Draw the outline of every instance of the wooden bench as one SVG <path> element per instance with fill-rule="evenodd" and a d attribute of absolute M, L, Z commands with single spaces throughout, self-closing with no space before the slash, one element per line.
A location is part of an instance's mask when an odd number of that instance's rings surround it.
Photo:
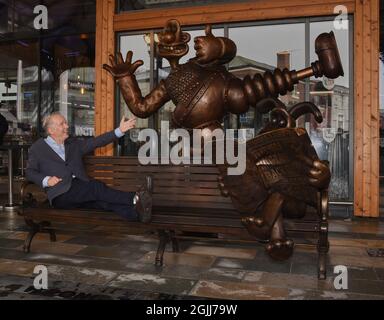
<path fill-rule="evenodd" d="M 256 241 L 248 233 L 241 222 L 239 213 L 235 211 L 230 199 L 222 196 L 218 188 L 218 169 L 213 165 L 140 165 L 136 157 L 85 157 L 85 165 L 89 176 L 104 182 L 108 185 L 120 190 L 134 192 L 143 184 L 146 175 L 152 175 L 154 183 L 153 205 L 153 219 L 151 223 L 130 222 L 111 212 L 88 210 L 60 210 L 52 208 L 45 202 L 39 201 L 35 204 L 36 193 L 28 191 L 31 183 L 26 182 L 22 187 L 21 192 L 22 205 L 19 214 L 23 216 L 30 230 L 25 242 L 24 251 L 29 253 L 32 239 L 37 232 L 49 232 L 51 241 L 56 241 L 55 228 L 51 222 L 64 222 L 69 225 L 78 224 L 118 227 L 123 225 L 129 228 L 139 229 L 158 234 L 159 242 L 155 264 L 163 265 L 163 256 L 167 243 L 171 242 L 173 251 L 178 251 L 178 239 L 192 237 L 202 239 L 223 239 L 247 241 Z M 318 257 L 318 279 L 326 279 L 326 255 L 328 251 L 328 200 L 326 191 L 319 195 L 319 205 L 313 214 L 297 221 L 285 219 L 285 226 L 288 236 L 294 237 L 295 243 L 300 238 L 308 243 L 309 239 L 316 240 L 311 243 L 317 245 Z"/>

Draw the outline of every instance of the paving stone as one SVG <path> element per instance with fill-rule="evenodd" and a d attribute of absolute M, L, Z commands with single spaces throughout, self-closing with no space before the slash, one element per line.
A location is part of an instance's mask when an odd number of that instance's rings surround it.
<path fill-rule="evenodd" d="M 329 253 L 330 256 L 337 255 L 347 255 L 363 257 L 368 257 L 368 255 L 366 249 L 367 248 L 358 247 L 338 246 L 330 246 Z"/>
<path fill-rule="evenodd" d="M 132 260 L 113 259 L 105 258 L 91 257 L 79 256 L 79 258 L 88 258 L 84 265 L 86 267 L 105 270 L 109 270 L 117 272 L 126 272 L 130 271 L 137 272 L 147 272 L 155 274 L 161 273 L 162 269 L 161 267 L 156 267 L 154 263 L 150 264 L 151 263 L 144 263 L 139 260 Z"/>
<path fill-rule="evenodd" d="M 318 279 L 316 274 L 314 275 L 279 273 L 264 272 L 256 271 L 247 272 L 243 280 L 244 282 L 248 282 L 274 287 L 305 289 L 317 290 L 332 289 L 334 288 L 333 283 L 333 279 L 319 280 Z"/>
<path fill-rule="evenodd" d="M 18 248 L 19 249 L 13 249 L 1 248 L 0 251 L 0 258 L 20 260 L 24 259 L 24 258 L 28 255 Z"/>
<path fill-rule="evenodd" d="M 255 300 L 287 299 L 289 295 L 290 290 L 286 288 L 274 288 L 250 283 L 242 282 L 236 283 L 232 282 L 200 280 L 189 293 L 192 295 L 201 296 L 218 299 L 228 299 L 251 300 Z"/>
<path fill-rule="evenodd" d="M 13 232 L 4 230 L 0 230 L 0 238 L 8 238 L 9 236 L 13 234 Z"/>
<path fill-rule="evenodd" d="M 70 244 L 74 244 L 88 246 L 95 246 L 110 247 L 117 246 L 122 243 L 122 239 L 116 238 L 112 238 L 97 236 L 91 236 L 86 235 L 82 236 L 78 236 L 74 237 L 71 239 L 66 241 L 65 243 Z"/>
<path fill-rule="evenodd" d="M 211 267 L 217 257 L 212 256 L 182 253 L 165 252 L 164 254 L 163 261 L 164 265 L 168 266 L 169 265 L 186 265 L 198 267 Z M 143 256 L 143 258 L 139 261 L 150 263 L 154 263 L 156 254 L 156 252 L 150 252 Z"/>
<path fill-rule="evenodd" d="M 376 274 L 378 280 L 384 280 L 384 268 L 374 268 L 374 270 Z"/>
<path fill-rule="evenodd" d="M 302 274 L 314 276 L 317 276 L 318 268 L 317 261 L 310 263 L 312 264 L 306 263 L 302 263 L 298 261 L 292 263 L 290 271 L 293 274 Z M 327 269 L 328 273 L 330 272 Z"/>
<path fill-rule="evenodd" d="M 296 263 L 298 262 L 304 264 L 317 264 L 318 259 L 318 255 L 317 252 L 302 252 L 295 250 L 293 253 L 292 258 L 291 256 L 290 261 L 292 261 L 292 263 Z"/>
<path fill-rule="evenodd" d="M 0 274 L 20 275 L 21 276 L 32 276 L 36 263 L 29 262 L 16 260 L 2 259 L 0 259 Z"/>
<path fill-rule="evenodd" d="M 348 279 L 348 292 L 355 293 L 365 294 L 378 295 L 384 295 L 384 281 L 380 280 L 362 280 Z"/>
<path fill-rule="evenodd" d="M 61 280 L 62 281 L 69 281 L 89 284 L 98 285 L 104 285 L 106 284 L 118 276 L 118 273 L 106 270 L 87 268 L 69 266 L 49 265 L 48 270 L 49 279 Z"/>
<path fill-rule="evenodd" d="M 192 280 L 173 278 L 168 278 L 157 275 L 138 273 L 127 273 L 120 275 L 114 280 L 109 283 L 109 286 L 113 286 L 126 288 L 130 288 L 138 290 L 142 290 L 151 291 L 174 294 L 188 294 L 191 289 L 196 282 Z"/>
<path fill-rule="evenodd" d="M 79 251 L 76 255 L 81 256 L 98 257 L 107 258 L 120 259 L 126 261 L 130 261 L 137 260 L 141 259 L 146 252 L 144 251 L 134 249 L 136 248 L 127 249 L 123 249 L 119 247 L 103 247 L 89 246 Z"/>
<path fill-rule="evenodd" d="M 380 240 L 384 240 L 384 236 L 383 234 L 369 233 L 359 233 L 358 236 L 359 238 L 364 239 L 369 239 Z M 356 233 L 352 233 L 352 237 L 355 236 L 356 238 Z"/>
<path fill-rule="evenodd" d="M 45 264 L 67 265 L 80 266 L 86 266 L 94 260 L 89 258 L 83 257 L 79 257 L 71 255 L 56 254 L 40 253 L 29 253 L 31 254 L 24 255 L 23 259 L 29 261 L 35 261 L 36 263 Z"/>
<path fill-rule="evenodd" d="M 158 242 L 151 242 L 145 241 L 147 242 L 139 241 L 135 241 L 131 239 L 125 239 L 119 244 L 118 248 L 121 250 L 122 249 L 128 249 L 143 252 L 153 251 L 157 250 L 158 246 Z"/>
<path fill-rule="evenodd" d="M 0 248 L 16 248 L 22 246 L 24 243 L 24 241 L 20 240 L 10 239 L 4 238 L 0 238 Z"/>
<path fill-rule="evenodd" d="M 384 259 L 379 257 L 369 257 L 362 256 L 364 257 L 356 256 L 350 256 L 332 255 L 334 256 L 330 256 L 330 263 L 333 265 L 344 265 L 348 267 L 365 267 L 384 268 Z"/>
<path fill-rule="evenodd" d="M 203 267 L 199 267 L 184 265 L 171 265 L 167 266 L 161 267 L 161 276 L 168 277 L 172 277 L 186 279 L 197 280 L 206 272 L 207 268 Z"/>
<path fill-rule="evenodd" d="M 329 239 L 330 246 L 342 246 L 368 248 L 380 248 L 384 247 L 384 241 L 382 240 L 359 239 L 349 239 L 345 238 L 345 239 L 336 238 L 333 238 Z"/>
<path fill-rule="evenodd" d="M 10 239 L 25 240 L 28 234 L 28 232 L 18 231 L 20 232 L 14 232 L 10 234 L 7 238 Z M 33 239 L 33 243 L 38 242 L 36 241 L 50 242 L 50 235 L 47 233 L 39 233 L 35 235 Z M 74 237 L 73 235 L 58 233 L 56 233 L 56 242 L 63 242 L 68 240 Z"/>
<path fill-rule="evenodd" d="M 348 277 L 351 279 L 370 280 L 380 280 L 377 276 L 377 275 L 374 269 L 373 268 L 357 267 L 349 267 L 347 268 L 348 272 Z"/>
<path fill-rule="evenodd" d="M 210 269 L 202 273 L 200 278 L 203 280 L 216 280 L 229 281 L 233 281 L 237 282 L 242 280 L 246 273 L 246 271 L 242 270 L 231 269 L 225 268 L 210 268 Z"/>
<path fill-rule="evenodd" d="M 32 242 L 31 248 L 30 251 L 34 253 L 55 254 L 62 254 L 73 255 L 75 254 L 86 247 L 87 246 L 76 244 L 65 243 L 55 242 Z M 22 250 L 22 246 L 20 246 L 19 249 Z M 18 240 L 14 240 L 12 241 L 16 241 Z"/>
<path fill-rule="evenodd" d="M 189 248 L 185 250 L 185 253 L 191 253 L 195 254 L 222 257 L 238 258 L 245 259 L 254 259 L 256 256 L 256 249 L 252 249 L 234 248 L 219 247 L 203 246 L 190 246 Z"/>
<path fill-rule="evenodd" d="M 350 239 L 354 237 L 356 235 L 352 232 L 329 232 L 328 235 L 329 239 L 334 239 L 332 238 L 340 239 L 347 238 L 345 239 Z"/>
<path fill-rule="evenodd" d="M 213 267 L 231 268 L 247 270 L 263 271 L 272 272 L 284 272 L 289 273 L 291 268 L 291 261 L 286 261 L 281 262 L 279 261 L 275 261 L 271 259 L 261 259 L 249 260 L 245 259 L 223 258 L 218 258 L 214 264 Z"/>
<path fill-rule="evenodd" d="M 351 231 L 351 227 L 345 224 L 336 223 L 335 221 L 330 221 L 329 224 L 329 232 L 349 232 Z"/>

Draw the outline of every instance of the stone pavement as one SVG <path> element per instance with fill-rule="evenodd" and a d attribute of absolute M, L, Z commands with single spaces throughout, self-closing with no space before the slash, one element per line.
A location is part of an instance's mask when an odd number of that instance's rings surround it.
<path fill-rule="evenodd" d="M 367 248 L 384 248 L 384 222 L 379 220 L 368 220 L 360 219 L 352 221 L 330 220 L 330 245 L 328 277 L 325 281 L 317 280 L 317 255 L 314 248 L 306 245 L 297 245 L 293 256 L 287 262 L 277 262 L 272 260 L 265 254 L 263 245 L 255 243 L 239 243 L 224 241 L 207 242 L 189 241 L 180 241 L 180 253 L 166 252 L 163 267 L 155 267 L 153 262 L 157 246 L 156 236 L 129 233 L 125 230 L 107 229 L 99 226 L 96 234 L 94 227 L 72 226 L 73 231 L 58 233 L 57 243 L 50 243 L 48 235 L 40 234 L 36 236 L 29 254 L 22 253 L 23 240 L 26 235 L 26 228 L 23 220 L 14 213 L 0 212 L 0 299 L 20 299 L 29 300 L 54 299 L 138 299 L 179 300 L 232 299 L 243 300 L 266 299 L 384 299 L 384 257 L 370 257 L 367 252 Z M 33 288 L 34 271 L 35 265 L 45 265 L 48 269 L 48 290 L 37 290 Z M 336 290 L 333 283 L 335 275 L 332 268 L 336 265 L 345 265 L 348 269 L 348 290 Z"/>

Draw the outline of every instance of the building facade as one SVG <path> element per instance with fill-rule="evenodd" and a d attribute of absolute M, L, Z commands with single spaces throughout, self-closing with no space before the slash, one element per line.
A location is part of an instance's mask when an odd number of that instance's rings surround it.
<path fill-rule="evenodd" d="M 204 34 L 205 23 L 212 24 L 213 35 L 230 37 L 237 45 L 237 56 L 228 65 L 228 70 L 239 78 L 279 67 L 299 70 L 308 66 L 317 59 L 314 49 L 314 40 L 320 33 L 334 31 L 344 69 L 344 76 L 335 80 L 310 78 L 296 85 L 294 91 L 280 98 L 288 106 L 303 101 L 311 101 L 319 107 L 324 117 L 323 124 L 318 124 L 309 117 L 300 118 L 299 125 L 307 129 L 320 158 L 329 161 L 333 175 L 330 191 L 331 211 L 346 217 L 356 216 L 379 217 L 380 187 L 380 131 L 379 62 L 380 8 L 378 0 L 349 0 L 345 1 L 327 0 L 296 0 L 214 1 L 202 0 L 196 1 L 154 0 L 127 1 L 123 0 L 96 0 L 82 2 L 62 1 L 72 13 L 72 19 L 56 23 L 54 1 L 45 1 L 51 21 L 47 30 L 32 30 L 35 13 L 26 18 L 15 18 L 15 12 L 26 12 L 38 5 L 38 1 L 2 1 L 1 16 L 6 16 L 8 23 L 1 31 L 0 45 L 1 55 L 13 58 L 10 69 L 3 65 L 0 71 L 0 90 L 3 112 L 13 119 L 19 131 L 41 134 L 41 120 L 45 113 L 58 110 L 68 117 L 72 134 L 86 137 L 113 129 L 122 117 L 130 114 L 113 79 L 101 66 L 109 61 L 109 55 L 121 51 L 124 57 L 128 50 L 134 51 L 133 60 L 141 59 L 145 64 L 137 70 L 137 79 L 144 96 L 170 72 L 166 60 L 156 57 L 156 33 L 161 30 L 168 19 L 176 18 L 192 38 Z M 116 144 L 105 147 L 97 151 L 99 155 L 136 155 L 139 145 L 137 140 L 138 130 L 149 127 L 160 130 L 162 121 L 168 121 L 175 106 L 170 101 L 152 117 L 138 120 L 137 130 L 133 130 Z M 266 120 L 252 109 L 240 116 L 230 115 L 223 120 L 223 127 L 235 129 L 247 129 L 247 138 L 253 137 Z M 27 38 L 15 28 L 24 22 L 35 36 Z M 182 62 L 194 56 L 192 40 L 189 53 Z M 15 3 L 22 6 L 23 10 L 13 10 Z M 28 44 L 29 49 L 23 50 L 20 42 Z"/>

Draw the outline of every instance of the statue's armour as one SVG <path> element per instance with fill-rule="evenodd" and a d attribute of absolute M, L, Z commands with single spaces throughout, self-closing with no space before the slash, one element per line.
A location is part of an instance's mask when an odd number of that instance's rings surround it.
<path fill-rule="evenodd" d="M 204 86 L 208 85 L 209 80 L 211 79 L 210 75 L 214 77 L 219 73 L 217 70 L 211 70 L 204 68 L 193 62 L 188 62 L 178 66 L 176 69 L 172 70 L 168 77 L 165 80 L 165 85 L 168 93 L 171 99 L 176 106 L 182 106 L 188 109 L 191 107 L 191 103 L 193 99 L 201 90 Z"/>
<path fill-rule="evenodd" d="M 176 117 L 174 112 L 172 118 L 176 126 L 183 127 L 184 121 L 188 119 L 189 115 L 195 106 L 200 100 L 202 98 L 214 79 L 219 76 L 223 76 L 221 68 L 210 69 L 204 66 L 204 68 L 193 62 L 189 62 L 179 66 L 171 72 L 165 80 L 165 84 L 168 94 L 180 112 L 178 117 Z"/>

